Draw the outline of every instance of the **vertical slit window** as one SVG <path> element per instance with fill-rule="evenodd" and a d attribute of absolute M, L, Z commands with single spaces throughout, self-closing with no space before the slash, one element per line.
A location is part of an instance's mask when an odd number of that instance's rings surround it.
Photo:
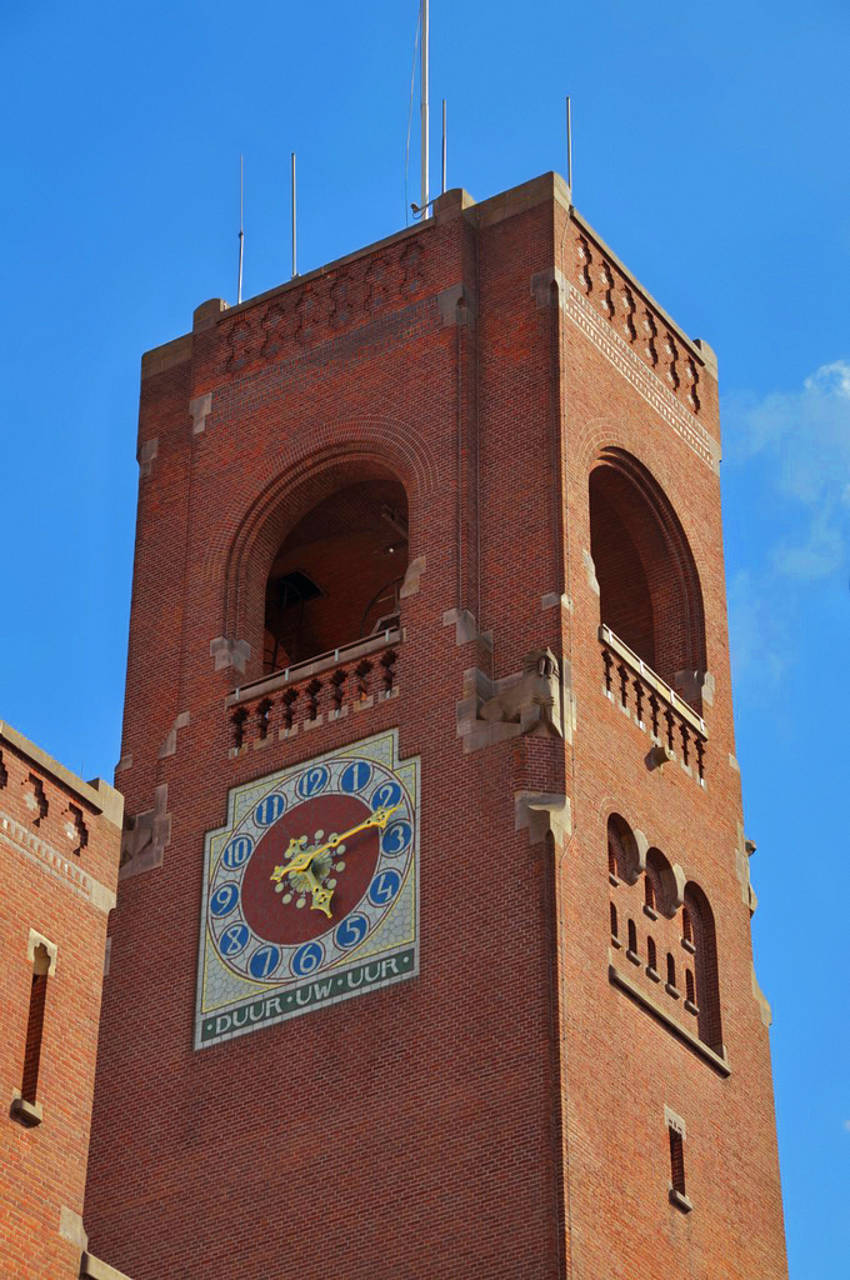
<path fill-rule="evenodd" d="M 628 947 L 629 951 L 636 955 L 638 950 L 636 926 L 633 920 L 629 918 L 628 925 Z"/>
<path fill-rule="evenodd" d="M 610 923 L 611 935 L 613 939 L 618 939 L 618 917 L 616 907 L 614 903 L 610 903 Z"/>
<path fill-rule="evenodd" d="M 686 1196 L 683 1135 L 670 1125 L 668 1128 L 670 1156 L 671 1182 L 673 1190 L 682 1197 Z"/>
<path fill-rule="evenodd" d="M 657 958 L 656 945 L 652 937 L 647 937 L 647 954 L 648 968 L 654 971 L 657 971 Z"/>
<path fill-rule="evenodd" d="M 690 914 L 686 906 L 682 908 L 682 936 L 684 941 L 692 945 L 694 941 L 693 934 L 693 929 Z"/>
<path fill-rule="evenodd" d="M 671 987 L 676 988 L 676 969 L 675 960 L 672 954 L 668 952 L 667 959 L 667 984 Z"/>
<path fill-rule="evenodd" d="M 21 1096 L 24 1101 L 32 1104 L 36 1102 L 40 1064 L 45 1007 L 50 959 L 47 949 L 42 945 L 38 945 L 35 950 L 31 985 L 25 1049 L 21 1088 Z"/>
<path fill-rule="evenodd" d="M 652 880 L 647 873 L 645 876 L 645 905 L 654 910 L 656 906 L 656 895 L 654 885 Z"/>
<path fill-rule="evenodd" d="M 688 968 L 685 975 L 686 981 L 686 998 L 692 1005 L 696 1006 L 696 999 L 695 982 L 693 972 Z"/>

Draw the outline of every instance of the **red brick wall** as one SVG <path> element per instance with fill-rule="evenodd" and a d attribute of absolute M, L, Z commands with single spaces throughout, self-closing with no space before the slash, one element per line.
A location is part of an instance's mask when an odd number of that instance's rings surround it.
<path fill-rule="evenodd" d="M 131 814 L 153 807 L 153 787 L 167 783 L 171 833 L 161 868 L 122 880 L 105 1001 L 87 1214 L 93 1250 L 138 1280 L 173 1274 L 256 1278 L 284 1265 L 294 1276 L 423 1277 L 724 1275 L 748 1280 L 785 1274 L 766 1034 L 749 984 L 749 922 L 733 867 L 741 799 L 734 771 L 717 477 L 558 308 L 555 269 L 576 280 L 575 233 L 547 178 L 465 212 L 451 194 L 430 224 L 244 307 L 145 360 L 139 443 L 159 439 L 150 474 L 142 478 L 121 781 Z M 227 788 L 397 724 L 402 756 L 422 756 L 420 978 L 196 1053 L 191 1050 L 204 832 L 225 821 Z M 406 485 L 411 523 L 410 559 L 425 558 L 418 592 L 404 600 L 397 697 L 358 715 L 229 759 L 225 693 L 261 671 L 264 578 L 287 527 L 325 493 L 343 467 L 349 481 L 388 469 Z M 598 607 L 581 555 L 590 549 L 587 476 L 601 449 L 612 444 L 641 457 L 679 512 L 700 572 L 717 695 L 709 716 L 711 774 L 705 791 L 678 767 L 647 773 L 645 736 L 603 696 Z M 734 1073 L 724 1080 L 610 984 L 606 821 L 615 807 L 705 888 L 717 913 L 724 1023 Z M 526 652 L 549 646 L 571 672 L 578 713 L 572 750 L 560 738 L 518 737 L 464 754 L 454 715 L 469 667 L 498 679 L 520 670 Z M 516 825 L 517 792 L 569 794 L 575 823 L 572 838 L 533 842 Z M 687 1219 L 667 1201 L 665 1102 L 687 1119 L 688 1187 L 696 1208 Z M 220 636 L 252 645 L 245 671 L 214 670 L 209 641 Z M 715 384 L 700 365 L 699 415 L 716 435 Z M 467 610 L 490 636 L 459 643 L 450 610 Z M 193 434 L 188 402 L 212 393 L 204 430 Z M 682 347 L 677 405 L 695 417 Z M 189 711 L 172 755 L 159 751 L 176 714 Z M 310 1105 L 282 1100 L 301 1081 Z"/>
<path fill-rule="evenodd" d="M 47 757 L 28 754 L 26 739 L 0 725 L 0 861 L 4 891 L 0 897 L 0 1007 L 3 1013 L 0 1040 L 0 1089 L 4 1107 L 0 1123 L 0 1274 L 25 1280 L 68 1280 L 79 1275 L 81 1247 L 60 1234 L 60 1212 L 82 1215 L 105 950 L 108 896 L 115 891 L 120 843 L 120 798 L 102 783 L 97 791 L 52 772 Z M 31 929 L 55 946 L 55 971 L 38 981 L 45 985 L 41 1043 L 34 1100 L 42 1115 L 40 1124 L 28 1125 L 10 1111 L 15 1090 L 32 1095 L 34 1059 L 24 1082 L 29 1010 L 33 983 L 33 960 L 27 956 Z M 70 804 L 81 813 L 88 840 L 78 853 L 79 833 Z"/>

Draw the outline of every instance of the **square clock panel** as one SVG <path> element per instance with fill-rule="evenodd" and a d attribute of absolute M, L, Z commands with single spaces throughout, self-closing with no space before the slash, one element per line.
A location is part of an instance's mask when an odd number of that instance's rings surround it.
<path fill-rule="evenodd" d="M 398 760 L 398 731 L 394 729 L 230 790 L 227 825 L 206 834 L 195 1034 L 195 1047 L 200 1049 L 418 974 L 419 757 Z"/>

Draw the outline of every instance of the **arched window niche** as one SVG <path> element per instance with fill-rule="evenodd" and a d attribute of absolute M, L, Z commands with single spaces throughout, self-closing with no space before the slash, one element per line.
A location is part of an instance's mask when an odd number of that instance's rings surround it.
<path fill-rule="evenodd" d="M 673 508 L 646 468 L 627 452 L 612 447 L 602 452 L 589 476 L 591 553 L 599 586 L 601 622 L 696 710 L 701 711 L 701 691 L 706 669 L 704 609 L 696 565 L 683 530 Z"/>
<path fill-rule="evenodd" d="M 723 1053 L 716 932 L 713 913 L 709 901 L 702 889 L 692 881 L 685 885 L 684 900 L 693 940 L 693 962 L 699 1038 L 721 1057 Z"/>
<path fill-rule="evenodd" d="M 408 502 L 402 482 L 383 469 L 371 468 L 369 474 L 356 476 L 350 468 L 338 468 L 324 475 L 318 494 L 314 485 L 290 504 L 294 519 L 273 553 L 265 581 L 263 649 L 263 672 L 268 674 L 315 659 L 399 626 L 400 591 L 408 565 Z"/>

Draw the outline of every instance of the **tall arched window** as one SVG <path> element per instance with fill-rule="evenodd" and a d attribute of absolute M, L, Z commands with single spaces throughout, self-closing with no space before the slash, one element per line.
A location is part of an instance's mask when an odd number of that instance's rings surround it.
<path fill-rule="evenodd" d="M 609 873 L 630 884 L 635 882 L 640 872 L 638 848 L 633 834 L 627 822 L 618 814 L 614 813 L 609 816 L 607 829 Z"/>
<path fill-rule="evenodd" d="M 692 931 L 694 951 L 694 967 L 696 1003 L 698 1007 L 698 1032 L 700 1039 L 717 1053 L 723 1052 L 716 936 L 714 917 L 706 895 L 695 883 L 689 882 L 685 889 L 684 899 Z"/>
<path fill-rule="evenodd" d="M 408 563 L 408 515 L 406 495 L 401 483 L 385 475 L 339 486 L 328 493 L 297 520 L 279 546 L 268 575 L 265 594 L 264 670 L 268 672 L 294 665 L 392 627 L 398 624 L 400 604 L 399 593 Z"/>
<path fill-rule="evenodd" d="M 591 550 L 599 586 L 601 621 L 697 710 L 706 665 L 704 611 L 696 566 L 680 522 L 667 499 L 648 472 L 635 458 L 619 449 L 607 449 L 589 475 Z"/>

